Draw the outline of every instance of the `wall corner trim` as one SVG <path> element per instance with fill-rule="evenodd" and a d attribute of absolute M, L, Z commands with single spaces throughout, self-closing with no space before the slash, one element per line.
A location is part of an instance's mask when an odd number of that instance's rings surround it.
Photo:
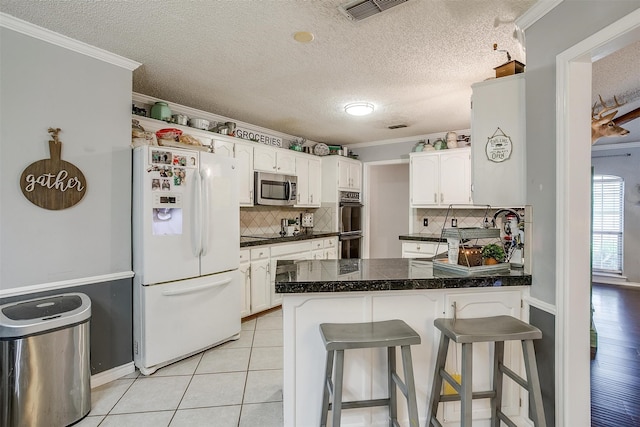
<path fill-rule="evenodd" d="M 538 0 L 534 5 L 515 21 L 517 27 L 524 31 L 548 13 L 562 2 L 564 0 Z"/>
<path fill-rule="evenodd" d="M 90 380 L 91 386 L 90 384 L 91 390 L 95 388 L 126 376 L 135 372 L 134 362 L 133 361 L 123 365 L 119 366 L 96 374 L 91 376 Z"/>
<path fill-rule="evenodd" d="M 526 296 L 522 299 L 530 306 L 539 309 L 555 316 L 557 315 L 557 308 L 555 305 L 551 304 L 530 296 Z"/>
<path fill-rule="evenodd" d="M 0 12 L 0 26 L 41 40 L 58 46 L 102 61 L 132 71 L 136 69 L 143 64 L 74 39 L 36 25 L 4 13 Z"/>

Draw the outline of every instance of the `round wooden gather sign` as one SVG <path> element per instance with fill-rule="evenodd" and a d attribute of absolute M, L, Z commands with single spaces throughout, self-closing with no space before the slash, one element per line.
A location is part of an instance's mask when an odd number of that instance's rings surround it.
<path fill-rule="evenodd" d="M 58 138 L 59 128 L 48 128 L 53 137 L 49 142 L 50 158 L 37 161 L 28 166 L 21 175 L 20 186 L 25 197 L 34 204 L 40 207 L 51 210 L 59 210 L 68 208 L 78 203 L 83 197 L 86 191 L 86 180 L 81 170 L 71 163 L 61 160 L 61 152 L 62 144 Z"/>

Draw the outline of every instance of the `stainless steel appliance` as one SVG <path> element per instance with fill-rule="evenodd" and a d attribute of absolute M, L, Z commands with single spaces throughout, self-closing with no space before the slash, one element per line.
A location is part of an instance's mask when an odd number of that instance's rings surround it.
<path fill-rule="evenodd" d="M 90 334 L 91 302 L 87 295 L 79 293 L 68 293 L 60 295 L 15 302 L 0 306 L 0 426 L 32 427 L 67 426 L 77 422 L 88 414 L 91 408 L 90 367 Z"/>
<path fill-rule="evenodd" d="M 362 228 L 362 205 L 359 192 L 340 191 L 339 216 L 340 223 L 339 226 L 339 250 L 340 258 L 344 259 L 357 258 L 361 258 Z"/>
<path fill-rule="evenodd" d="M 295 204 L 297 199 L 297 176 L 259 172 L 255 172 L 255 185 L 254 190 L 255 198 L 254 203 L 260 205 L 291 206 Z"/>

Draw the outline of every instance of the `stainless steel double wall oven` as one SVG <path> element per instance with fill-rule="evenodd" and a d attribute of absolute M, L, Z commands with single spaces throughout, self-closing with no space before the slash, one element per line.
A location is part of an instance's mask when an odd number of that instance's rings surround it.
<path fill-rule="evenodd" d="M 340 258 L 346 259 L 355 258 L 361 258 L 362 244 L 362 205 L 359 192 L 340 191 L 339 215 L 340 225 L 339 223 Z"/>

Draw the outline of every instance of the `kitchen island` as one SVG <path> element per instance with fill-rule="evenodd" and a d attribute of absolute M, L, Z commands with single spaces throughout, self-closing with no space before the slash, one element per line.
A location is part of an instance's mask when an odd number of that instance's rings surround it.
<path fill-rule="evenodd" d="M 341 323 L 402 319 L 420 334 L 422 343 L 412 348 L 420 425 L 424 425 L 439 335 L 433 326 L 434 318 L 454 316 L 454 309 L 458 318 L 509 315 L 528 321 L 528 310 L 523 301 L 531 283 L 531 276 L 520 269 L 491 274 L 462 276 L 434 270 L 431 261 L 426 259 L 343 259 L 339 260 L 318 260 L 278 261 L 275 282 L 276 292 L 283 295 L 284 371 L 283 396 L 285 426 L 316 426 L 320 417 L 325 352 L 318 325 L 325 322 Z M 345 352 L 344 401 L 386 397 L 386 380 L 385 370 L 386 354 L 384 349 L 360 349 Z M 490 388 L 492 350 L 487 343 L 474 344 L 474 390 Z M 342 415 L 344 426 L 388 425 L 386 407 L 345 410 Z M 509 381 L 504 382 L 503 411 L 515 419 L 527 419 L 526 393 Z M 524 376 L 519 343 L 505 343 L 505 365 Z M 473 415 L 478 425 L 488 425 L 490 409 L 488 400 L 474 401 Z M 459 419 L 459 402 L 445 403 L 438 416 L 456 424 Z M 446 368 L 454 373 L 460 371 L 461 351 L 451 349 Z M 399 400 L 399 421 L 407 425 L 406 405 L 401 396 Z"/>

